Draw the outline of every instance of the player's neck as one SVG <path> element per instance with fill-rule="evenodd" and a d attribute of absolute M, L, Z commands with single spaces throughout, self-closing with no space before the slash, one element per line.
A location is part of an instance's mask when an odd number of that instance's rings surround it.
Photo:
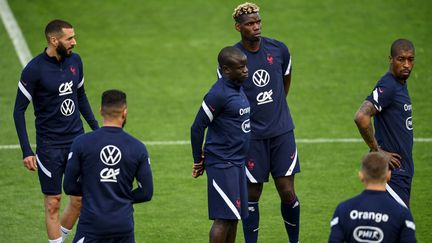
<path fill-rule="evenodd" d="M 382 183 L 365 183 L 365 189 L 367 190 L 382 191 L 386 191 L 386 186 L 384 182 L 384 184 Z"/>
<path fill-rule="evenodd" d="M 54 47 L 49 45 L 46 49 L 45 51 L 49 57 L 54 57 L 59 61 L 61 60 L 61 56 L 59 55 Z"/>
<path fill-rule="evenodd" d="M 251 52 L 255 52 L 259 51 L 260 47 L 261 39 L 260 37 L 259 40 L 255 41 L 247 40 L 246 39 L 242 39 L 242 44 L 245 49 Z"/>
<path fill-rule="evenodd" d="M 123 121 L 113 120 L 106 120 L 106 118 L 103 122 L 103 126 L 106 127 L 115 127 L 122 128 Z"/>

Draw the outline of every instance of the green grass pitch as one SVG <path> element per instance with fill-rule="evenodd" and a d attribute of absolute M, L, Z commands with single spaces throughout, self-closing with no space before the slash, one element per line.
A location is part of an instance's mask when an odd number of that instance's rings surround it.
<path fill-rule="evenodd" d="M 64 18 L 74 25 L 78 44 L 75 51 L 80 54 L 84 62 L 86 91 L 94 111 L 101 122 L 98 112 L 101 91 L 112 88 L 124 90 L 128 95 L 129 116 L 126 131 L 144 141 L 167 141 L 188 140 L 190 126 L 206 92 L 216 79 L 217 53 L 222 47 L 236 43 L 240 36 L 234 29 L 231 14 L 234 7 L 241 2 L 224 0 L 156 1 L 53 1 L 10 0 L 9 2 L 33 55 L 40 53 L 45 46 L 43 30 L 48 21 L 55 18 Z M 288 101 L 296 126 L 296 139 L 335 138 L 360 138 L 353 120 L 354 113 L 376 82 L 388 68 L 388 55 L 391 42 L 400 37 L 411 39 L 416 47 L 416 63 L 409 81 L 409 89 L 412 100 L 415 138 L 431 138 L 432 98 L 432 60 L 431 1 L 374 0 L 352 1 L 335 0 L 321 1 L 282 0 L 266 1 L 259 0 L 264 35 L 287 43 L 293 58 L 293 77 Z M 192 179 L 191 174 L 192 161 L 190 145 L 148 145 L 154 176 L 155 192 L 152 202 L 135 205 L 135 229 L 137 242 L 207 242 L 211 222 L 207 217 L 206 178 Z M 301 202 L 300 242 L 326 242 L 330 230 L 329 222 L 336 206 L 339 202 L 355 195 L 363 189 L 356 176 L 361 156 L 368 150 L 362 142 L 348 143 L 298 143 L 298 149 L 302 172 L 296 176 L 296 190 Z M 0 149 L 0 242 L 46 242 L 42 197 L 36 173 L 29 172 L 22 166 L 20 149 Z M 432 242 L 432 210 L 429 204 L 432 200 L 432 155 L 431 142 L 415 142 L 414 149 L 415 172 L 412 191 L 412 210 L 419 242 Z M 22 68 L 3 24 L 0 24 L 0 112 L 0 145 L 18 144 L 12 114 L 19 76 Z M 261 201 L 260 241 L 270 243 L 287 241 L 279 210 L 279 200 L 274 186 L 272 181 L 265 185 Z M 35 142 L 32 106 L 27 111 L 27 126 L 31 142 Z M 240 223 L 236 242 L 244 242 Z"/>

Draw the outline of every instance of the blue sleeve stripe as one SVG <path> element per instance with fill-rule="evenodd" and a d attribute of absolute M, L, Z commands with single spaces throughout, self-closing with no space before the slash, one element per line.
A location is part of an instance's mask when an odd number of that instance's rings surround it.
<path fill-rule="evenodd" d="M 212 113 L 206 104 L 204 100 L 202 103 L 202 107 L 204 111 L 208 117 L 210 121 L 211 123 L 213 119 L 213 115 Z"/>
<path fill-rule="evenodd" d="M 286 70 L 284 76 L 286 76 L 290 74 L 291 68 L 291 59 L 292 61 L 291 55 L 289 61 L 289 62 Z"/>
<path fill-rule="evenodd" d="M 81 81 L 78 85 L 78 87 L 77 85 L 78 89 L 82 87 L 84 83 L 84 76 Z"/>
<path fill-rule="evenodd" d="M 24 97 L 25 95 L 30 102 L 32 100 L 32 96 L 31 95 L 22 84 L 21 82 L 18 82 L 18 86 L 20 91 L 24 94 Z"/>

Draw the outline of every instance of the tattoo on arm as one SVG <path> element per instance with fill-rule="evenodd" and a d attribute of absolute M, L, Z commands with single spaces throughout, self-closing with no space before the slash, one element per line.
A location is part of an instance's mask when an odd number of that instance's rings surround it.
<path fill-rule="evenodd" d="M 356 115 L 355 121 L 357 125 L 359 131 L 365 142 L 372 151 L 377 151 L 378 149 L 378 145 L 376 140 L 374 136 L 374 131 L 372 123 L 372 118 L 377 112 L 376 108 L 375 108 L 371 102 L 366 100 L 363 103 L 357 112 Z"/>

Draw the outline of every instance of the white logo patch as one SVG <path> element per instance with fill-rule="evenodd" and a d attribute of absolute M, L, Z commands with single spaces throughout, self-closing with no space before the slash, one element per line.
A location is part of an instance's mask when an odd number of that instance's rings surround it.
<path fill-rule="evenodd" d="M 266 70 L 260 69 L 256 71 L 255 71 L 252 78 L 254 84 L 259 87 L 263 87 L 267 85 L 268 84 L 270 80 L 270 76 L 268 72 Z"/>
<path fill-rule="evenodd" d="M 72 89 L 73 85 L 73 81 L 69 81 L 71 82 L 66 82 L 61 84 L 59 87 L 59 96 L 61 96 L 71 94 L 73 93 Z"/>
<path fill-rule="evenodd" d="M 61 107 L 60 109 L 62 114 L 65 116 L 69 116 L 73 114 L 75 110 L 75 105 L 72 99 L 67 99 L 62 102 Z"/>
<path fill-rule="evenodd" d="M 412 117 L 408 117 L 406 120 L 406 128 L 409 130 L 413 130 Z"/>
<path fill-rule="evenodd" d="M 357 226 L 353 232 L 353 236 L 356 241 L 359 242 L 377 243 L 381 242 L 384 238 L 384 234 L 382 230 L 381 229 L 377 227 L 367 226 Z"/>
<path fill-rule="evenodd" d="M 109 166 L 112 166 L 120 162 L 122 156 L 121 152 L 116 146 L 112 145 L 107 145 L 101 150 L 100 154 L 100 158 L 103 163 Z"/>
<path fill-rule="evenodd" d="M 260 105 L 268 103 L 273 102 L 272 96 L 273 92 L 272 90 L 268 90 L 270 91 L 265 91 L 258 94 L 256 98 L 256 100 L 259 102 L 256 104 Z"/>
<path fill-rule="evenodd" d="M 117 182 L 117 175 L 119 175 L 120 171 L 120 169 L 104 168 L 100 173 L 100 177 L 101 177 L 100 181 L 103 182 Z"/>
<path fill-rule="evenodd" d="M 249 133 L 251 131 L 250 127 L 251 129 L 250 124 L 250 119 L 245 120 L 242 124 L 242 129 L 244 133 Z"/>

